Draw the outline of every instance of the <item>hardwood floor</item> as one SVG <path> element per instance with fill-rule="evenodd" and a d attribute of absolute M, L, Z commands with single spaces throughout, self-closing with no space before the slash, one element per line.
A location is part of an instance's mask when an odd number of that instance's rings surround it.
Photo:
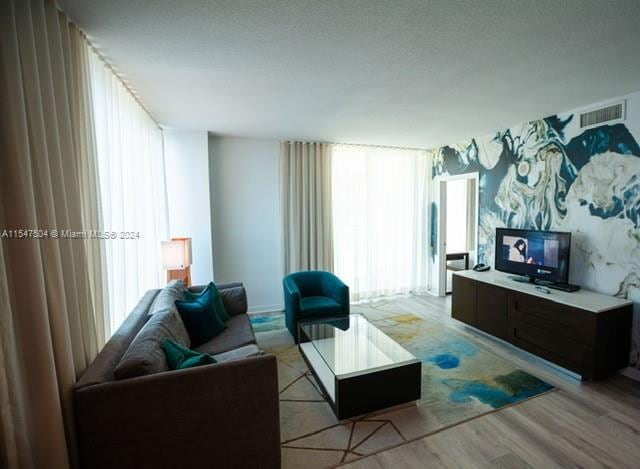
<path fill-rule="evenodd" d="M 597 467 L 640 468 L 640 383 L 620 375 L 598 382 L 581 382 L 566 375 L 550 364 L 466 326 L 450 317 L 450 297 L 410 296 L 377 303 L 377 307 L 394 311 L 412 312 L 444 323 L 473 338 L 499 355 L 510 359 L 523 369 L 557 386 L 558 390 L 446 429 L 437 433 L 342 466 L 349 469 L 410 468 L 424 467 L 435 468 L 514 468 Z"/>

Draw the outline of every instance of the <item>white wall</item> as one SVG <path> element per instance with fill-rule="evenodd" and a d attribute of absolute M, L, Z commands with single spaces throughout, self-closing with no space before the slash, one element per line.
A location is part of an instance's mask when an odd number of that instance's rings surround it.
<path fill-rule="evenodd" d="M 243 281 L 247 290 L 250 312 L 282 310 L 283 306 L 282 278 L 283 274 L 282 235 L 279 207 L 280 194 L 279 183 L 279 142 L 275 140 L 209 136 L 211 191 L 211 204 L 213 224 L 213 244 L 215 281 L 220 283 L 231 281 Z"/>
<path fill-rule="evenodd" d="M 165 167 L 167 184 L 170 237 L 191 237 L 193 258 L 191 267 L 192 281 L 194 285 L 205 284 L 213 280 L 210 195 L 208 140 L 208 132 L 202 131 L 168 130 L 164 129 Z"/>

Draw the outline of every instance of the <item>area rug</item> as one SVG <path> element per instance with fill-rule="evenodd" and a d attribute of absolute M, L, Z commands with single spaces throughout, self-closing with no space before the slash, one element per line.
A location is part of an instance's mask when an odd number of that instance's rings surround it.
<path fill-rule="evenodd" d="M 553 386 L 518 368 L 511 362 L 500 357 L 459 332 L 437 321 L 424 319 L 414 314 L 385 312 L 371 308 L 359 308 L 358 312 L 422 361 L 422 395 L 416 405 L 411 404 L 343 421 L 337 420 L 304 362 L 285 327 L 282 313 L 254 316 L 251 320 L 259 345 L 277 356 L 280 390 L 282 456 L 284 468 L 304 467 L 309 468 L 332 467 L 433 433 L 448 427 L 553 390 Z"/>

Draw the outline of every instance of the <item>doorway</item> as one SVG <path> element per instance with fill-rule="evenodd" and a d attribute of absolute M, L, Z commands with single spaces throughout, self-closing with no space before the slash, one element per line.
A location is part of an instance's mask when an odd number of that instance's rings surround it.
<path fill-rule="evenodd" d="M 444 176 L 439 179 L 440 207 L 439 233 L 440 249 L 438 276 L 439 276 L 439 295 L 449 294 L 452 290 L 452 272 L 470 269 L 477 262 L 478 244 L 478 211 L 479 195 L 478 186 L 479 176 L 477 172 L 452 176 Z"/>

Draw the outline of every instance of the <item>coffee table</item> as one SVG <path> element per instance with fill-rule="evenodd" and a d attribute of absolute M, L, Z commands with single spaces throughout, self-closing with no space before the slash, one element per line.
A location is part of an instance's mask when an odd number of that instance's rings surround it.
<path fill-rule="evenodd" d="M 345 318 L 326 318 L 299 323 L 299 350 L 323 391 L 336 416 L 341 420 L 403 403 L 418 400 L 421 395 L 421 362 L 397 343 L 365 319 L 362 315 L 355 314 Z"/>

